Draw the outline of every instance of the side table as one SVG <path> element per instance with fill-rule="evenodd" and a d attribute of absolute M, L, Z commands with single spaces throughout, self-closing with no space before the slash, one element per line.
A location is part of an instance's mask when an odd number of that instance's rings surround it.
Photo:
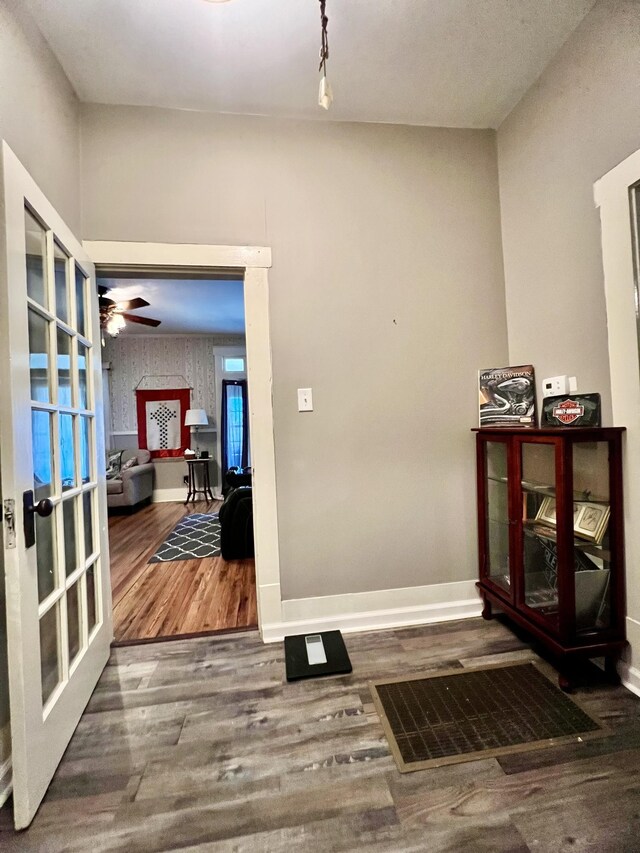
<path fill-rule="evenodd" d="M 185 505 L 191 502 L 195 502 L 197 494 L 203 494 L 207 501 L 213 501 L 214 498 L 211 490 L 209 472 L 209 466 L 210 458 L 193 458 L 195 459 L 184 458 L 188 466 L 188 492 Z M 196 471 L 197 466 L 201 466 L 202 470 L 202 488 L 198 490 L 197 486 Z"/>

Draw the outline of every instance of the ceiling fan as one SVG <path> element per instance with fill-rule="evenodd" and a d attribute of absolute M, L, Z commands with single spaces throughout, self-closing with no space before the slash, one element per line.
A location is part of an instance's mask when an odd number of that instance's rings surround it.
<path fill-rule="evenodd" d="M 113 337 L 117 336 L 128 322 L 154 327 L 160 326 L 161 320 L 136 315 L 129 312 L 151 305 L 144 299 L 139 297 L 124 301 L 115 301 L 107 297 L 108 287 L 98 286 L 99 300 L 100 322 L 101 329 Z"/>

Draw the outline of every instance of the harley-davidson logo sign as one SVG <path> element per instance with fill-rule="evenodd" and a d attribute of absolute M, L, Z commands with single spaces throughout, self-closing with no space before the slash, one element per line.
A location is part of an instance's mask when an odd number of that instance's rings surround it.
<path fill-rule="evenodd" d="M 571 399 L 568 399 L 553 407 L 553 417 L 565 424 L 570 424 L 583 416 L 585 411 L 584 406 Z"/>

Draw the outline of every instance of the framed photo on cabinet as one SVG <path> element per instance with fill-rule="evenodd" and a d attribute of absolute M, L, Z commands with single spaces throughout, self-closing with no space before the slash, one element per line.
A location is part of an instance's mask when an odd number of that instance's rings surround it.
<path fill-rule="evenodd" d="M 579 537 L 588 540 L 597 544 L 601 544 L 608 525 L 610 514 L 610 506 L 605 503 L 583 502 L 574 502 L 573 509 L 573 518 L 574 534 Z M 556 499 L 552 497 L 547 497 L 542 501 L 535 520 L 538 522 L 555 527 L 557 523 L 556 512 Z"/>
<path fill-rule="evenodd" d="M 610 508 L 608 504 L 587 502 L 577 502 L 574 506 L 574 531 L 575 535 L 593 542 L 597 544 L 601 544 L 608 525 L 610 513 Z M 575 508 L 579 508 L 577 518 L 575 518 Z"/>

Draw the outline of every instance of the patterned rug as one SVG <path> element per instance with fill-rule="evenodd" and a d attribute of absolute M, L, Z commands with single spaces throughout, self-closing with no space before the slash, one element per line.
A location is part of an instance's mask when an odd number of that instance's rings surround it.
<path fill-rule="evenodd" d="M 183 518 L 149 561 L 150 563 L 197 559 L 220 556 L 220 525 L 217 514 L 191 514 Z"/>

